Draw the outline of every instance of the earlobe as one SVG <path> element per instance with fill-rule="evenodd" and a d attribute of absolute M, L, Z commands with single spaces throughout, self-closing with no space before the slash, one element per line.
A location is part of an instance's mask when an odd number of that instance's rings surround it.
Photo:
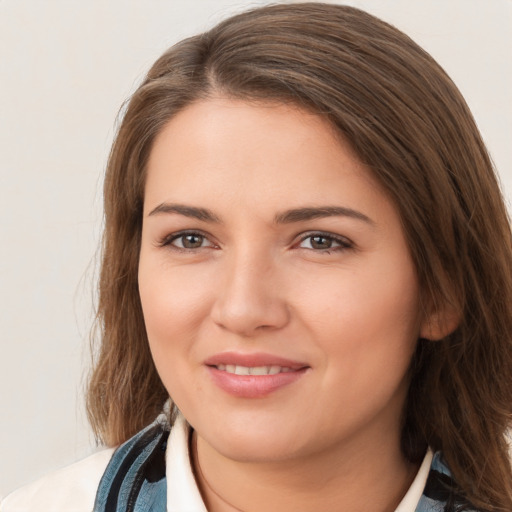
<path fill-rule="evenodd" d="M 420 338 L 435 341 L 441 340 L 456 330 L 460 323 L 460 314 L 453 306 L 448 306 L 427 315 L 423 321 L 420 330 Z"/>

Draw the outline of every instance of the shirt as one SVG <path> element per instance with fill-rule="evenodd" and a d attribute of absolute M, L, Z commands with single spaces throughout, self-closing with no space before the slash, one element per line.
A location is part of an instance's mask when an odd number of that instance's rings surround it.
<path fill-rule="evenodd" d="M 99 483 L 114 453 L 114 449 L 105 449 L 68 467 L 52 473 L 35 482 L 12 493 L 0 503 L 0 512 L 92 512 Z M 167 498 L 167 512 L 207 512 L 196 482 L 190 462 L 189 445 L 190 427 L 182 415 L 179 414 L 171 430 L 165 451 Z M 420 501 L 426 497 L 422 496 L 433 462 L 433 452 L 428 450 L 414 480 L 395 512 L 415 512 Z"/>

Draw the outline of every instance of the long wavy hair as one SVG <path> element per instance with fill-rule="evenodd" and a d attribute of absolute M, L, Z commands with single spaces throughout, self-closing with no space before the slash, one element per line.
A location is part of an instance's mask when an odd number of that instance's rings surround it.
<path fill-rule="evenodd" d="M 207 32 L 177 43 L 158 59 L 127 104 L 109 157 L 104 186 L 105 227 L 99 291 L 98 320 L 101 336 L 88 391 L 88 416 L 99 439 L 110 445 L 118 445 L 151 421 L 161 410 L 168 396 L 151 358 L 138 291 L 137 278 L 146 164 L 156 135 L 175 114 L 193 102 L 221 94 L 229 98 L 296 104 L 328 120 L 351 146 L 393 200 L 398 211 L 419 278 L 424 307 L 433 310 L 449 307 L 461 318 L 457 330 L 440 341 L 418 340 L 410 371 L 410 387 L 403 415 L 402 450 L 408 460 L 419 461 L 427 446 L 441 450 L 467 500 L 485 511 L 512 511 L 512 477 L 505 434 L 512 416 L 512 261 L 510 224 L 493 167 L 468 107 L 455 85 L 432 57 L 396 28 L 356 8 L 327 4 L 307 3 L 267 6 L 233 16 Z"/>

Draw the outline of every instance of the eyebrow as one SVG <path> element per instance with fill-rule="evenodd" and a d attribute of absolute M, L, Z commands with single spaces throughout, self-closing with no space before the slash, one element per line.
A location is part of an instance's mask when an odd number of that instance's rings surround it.
<path fill-rule="evenodd" d="M 364 214 L 356 210 L 347 207 L 331 206 L 325 206 L 323 207 L 308 207 L 293 209 L 277 214 L 274 219 L 274 222 L 279 224 L 306 221 L 321 218 L 337 216 L 341 216 L 348 217 L 365 222 L 373 226 L 375 222 Z"/>
<path fill-rule="evenodd" d="M 311 220 L 328 217 L 339 216 L 347 217 L 362 221 L 374 226 L 375 222 L 364 214 L 356 210 L 350 208 L 337 206 L 323 206 L 321 207 L 305 207 L 287 210 L 283 212 L 276 214 L 273 221 L 276 224 L 286 224 Z M 208 209 L 204 208 L 172 203 L 162 203 L 149 212 L 148 216 L 160 214 L 177 214 L 196 219 L 205 222 L 222 223 L 221 219 Z"/>
<path fill-rule="evenodd" d="M 221 223 L 220 219 L 209 209 L 177 204 L 161 203 L 147 215 L 151 216 L 159 214 L 167 214 L 174 213 L 199 220 L 207 222 Z"/>

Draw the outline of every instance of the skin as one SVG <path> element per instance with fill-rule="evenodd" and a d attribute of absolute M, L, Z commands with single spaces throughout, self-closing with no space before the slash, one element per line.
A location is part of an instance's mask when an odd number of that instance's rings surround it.
<path fill-rule="evenodd" d="M 209 511 L 339 511 L 341 502 L 347 511 L 394 511 L 418 470 L 404 459 L 399 448 L 400 418 L 408 385 L 407 370 L 418 338 L 429 333 L 430 319 L 420 316 L 418 281 L 395 206 L 349 148 L 322 118 L 290 106 L 257 104 L 217 97 L 190 105 L 170 120 L 156 139 L 148 163 L 139 272 L 139 288 L 151 351 L 166 389 L 193 428 L 192 458 L 199 486 Z M 225 350 L 243 353 L 264 352 L 307 363 L 308 369 L 298 380 L 261 398 L 239 398 L 223 391 L 213 381 L 204 360 Z M 326 207 L 343 208 L 342 214 L 275 222 L 286 210 Z M 175 204 L 210 210 L 215 219 L 199 219 Z M 182 237 L 183 229 L 197 234 L 191 238 Z"/>

